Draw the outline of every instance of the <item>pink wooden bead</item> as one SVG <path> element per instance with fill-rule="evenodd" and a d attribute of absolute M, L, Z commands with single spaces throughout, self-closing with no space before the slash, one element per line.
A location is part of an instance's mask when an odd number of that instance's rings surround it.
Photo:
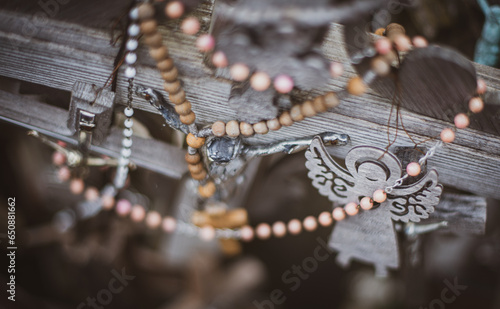
<path fill-rule="evenodd" d="M 386 201 L 387 195 L 385 191 L 381 189 L 377 189 L 373 194 L 373 200 L 378 203 L 382 203 Z"/>
<path fill-rule="evenodd" d="M 200 24 L 197 18 L 195 17 L 188 17 L 182 22 L 181 27 L 182 31 L 186 34 L 190 35 L 194 35 L 198 32 L 200 28 Z"/>
<path fill-rule="evenodd" d="M 336 78 L 342 75 L 344 71 L 344 69 L 343 64 L 336 62 L 331 62 L 330 65 L 330 73 L 331 77 Z"/>
<path fill-rule="evenodd" d="M 344 208 L 345 212 L 350 216 L 353 216 L 357 214 L 359 210 L 358 209 L 358 205 L 356 203 L 352 202 L 346 204 Z"/>
<path fill-rule="evenodd" d="M 323 212 L 319 215 L 318 219 L 318 223 L 319 221 L 320 225 L 325 226 L 325 227 L 331 225 L 333 221 L 332 219 L 332 215 L 328 212 Z"/>
<path fill-rule="evenodd" d="M 130 216 L 133 222 L 140 222 L 144 220 L 146 213 L 144 208 L 140 205 L 133 205 L 131 211 Z M 120 202 L 119 200 L 118 202 Z"/>
<path fill-rule="evenodd" d="M 116 212 L 119 216 L 124 217 L 128 215 L 131 211 L 132 206 L 130 202 L 127 200 L 120 200 L 119 203 L 116 204 L 115 210 Z M 121 202 L 121 201 L 125 201 L 126 202 Z"/>
<path fill-rule="evenodd" d="M 218 51 L 214 53 L 212 57 L 212 62 L 215 67 L 222 68 L 227 67 L 228 63 L 228 61 L 226 56 L 223 51 Z"/>
<path fill-rule="evenodd" d="M 180 17 L 184 14 L 184 5 L 179 1 L 172 1 L 167 4 L 165 8 L 165 13 L 169 18 L 176 19 Z"/>
<path fill-rule="evenodd" d="M 52 156 L 52 161 L 54 165 L 59 166 L 63 165 L 66 161 L 66 157 L 62 152 L 56 151 L 55 151 Z"/>
<path fill-rule="evenodd" d="M 278 238 L 284 237 L 286 234 L 287 229 L 285 223 L 284 223 L 280 221 L 276 221 L 272 226 L 273 235 Z"/>
<path fill-rule="evenodd" d="M 248 76 L 250 72 L 249 67 L 242 63 L 237 63 L 233 65 L 232 65 L 230 69 L 230 73 L 232 78 L 236 81 L 244 81 Z"/>
<path fill-rule="evenodd" d="M 406 171 L 409 176 L 418 176 L 421 172 L 421 167 L 419 163 L 415 162 L 412 162 L 408 164 L 406 168 Z"/>
<path fill-rule="evenodd" d="M 454 119 L 455 126 L 460 129 L 463 129 L 468 127 L 470 123 L 469 117 L 464 113 L 459 113 L 461 114 L 457 114 Z"/>
<path fill-rule="evenodd" d="M 278 75 L 274 80 L 274 88 L 280 93 L 288 93 L 293 89 L 294 85 L 293 79 L 290 76 L 282 74 L 283 75 Z"/>
<path fill-rule="evenodd" d="M 478 79 L 477 82 L 477 93 L 480 94 L 484 94 L 486 92 L 487 88 L 486 82 L 482 79 Z"/>
<path fill-rule="evenodd" d="M 484 103 L 482 99 L 478 97 L 473 97 L 469 102 L 469 107 L 470 111 L 474 113 L 478 113 L 482 111 L 484 107 Z"/>
<path fill-rule="evenodd" d="M 455 133 L 452 129 L 448 128 L 442 130 L 440 136 L 442 141 L 446 143 L 450 143 L 454 141 L 455 137 Z"/>
<path fill-rule="evenodd" d="M 211 226 L 205 226 L 201 228 L 199 232 L 200 238 L 205 241 L 209 241 L 215 238 L 215 229 Z"/>
<path fill-rule="evenodd" d="M 305 218 L 303 222 L 304 228 L 304 229 L 308 231 L 312 231 L 316 230 L 317 226 L 317 222 L 316 218 L 312 216 L 309 216 Z"/>
<path fill-rule="evenodd" d="M 72 179 L 70 183 L 70 190 L 73 194 L 78 195 L 82 193 L 85 187 L 85 185 L 82 179 L 78 178 L 74 178 L 76 179 Z"/>
<path fill-rule="evenodd" d="M 300 221 L 297 219 L 293 219 L 289 221 L 287 227 L 290 234 L 295 235 L 299 234 L 300 233 L 302 229 L 302 225 Z"/>
<path fill-rule="evenodd" d="M 242 240 L 248 242 L 252 240 L 253 240 L 254 236 L 254 231 L 250 226 L 246 225 L 242 227 L 240 231 L 241 232 L 241 236 Z"/>
<path fill-rule="evenodd" d="M 162 218 L 160 214 L 156 211 L 151 211 L 147 213 L 146 218 L 146 224 L 148 227 L 153 229 L 159 227 L 162 221 Z"/>
<path fill-rule="evenodd" d="M 373 206 L 373 201 L 371 197 L 363 197 L 360 201 L 360 207 L 364 210 L 370 210 Z"/>
<path fill-rule="evenodd" d="M 333 219 L 337 221 L 340 221 L 344 219 L 345 217 L 345 212 L 341 207 L 337 207 L 333 210 L 332 215 Z"/>
<path fill-rule="evenodd" d="M 396 47 L 397 50 L 403 52 L 409 51 L 411 47 L 411 42 L 409 38 L 405 35 L 399 35 L 394 38 L 394 43 Z"/>
<path fill-rule="evenodd" d="M 387 38 L 379 38 L 375 43 L 375 47 L 378 53 L 382 55 L 385 55 L 389 53 L 392 49 L 392 45 L 391 41 Z"/>
<path fill-rule="evenodd" d="M 271 235 L 271 227 L 266 223 L 260 223 L 256 228 L 256 234 L 258 238 L 263 240 L 268 239 Z"/>
<path fill-rule="evenodd" d="M 164 218 L 162 222 L 162 227 L 165 232 L 169 233 L 173 232 L 176 228 L 177 222 L 176 224 L 176 220 L 172 217 L 168 216 Z"/>
<path fill-rule="evenodd" d="M 90 201 L 94 201 L 98 199 L 99 197 L 99 192 L 97 188 L 93 187 L 88 187 L 85 191 L 84 195 L 86 200 Z"/>
<path fill-rule="evenodd" d="M 203 34 L 205 35 L 201 35 L 197 40 L 196 44 L 198 49 L 203 52 L 208 52 L 212 50 L 215 46 L 215 40 L 212 36 L 208 34 Z"/>
<path fill-rule="evenodd" d="M 428 42 L 427 41 L 424 37 L 420 36 L 415 36 L 413 39 L 413 45 L 418 48 L 424 48 L 428 46 Z"/>
<path fill-rule="evenodd" d="M 115 203 L 115 199 L 113 196 L 109 195 L 104 195 L 101 197 L 101 201 L 103 209 L 108 210 L 109 210 L 113 207 Z"/>
<path fill-rule="evenodd" d="M 58 171 L 57 176 L 60 181 L 66 181 L 70 178 L 71 174 L 71 173 L 68 167 L 64 166 L 62 166 Z"/>
<path fill-rule="evenodd" d="M 258 72 L 254 74 L 253 74 L 251 78 L 250 79 L 250 83 L 253 89 L 257 91 L 264 91 L 268 89 L 271 83 L 271 80 L 268 74 L 264 72 Z"/>

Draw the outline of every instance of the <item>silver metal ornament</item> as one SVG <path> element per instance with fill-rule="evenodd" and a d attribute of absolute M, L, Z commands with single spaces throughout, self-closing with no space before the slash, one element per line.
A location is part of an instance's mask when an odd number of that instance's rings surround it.
<path fill-rule="evenodd" d="M 375 191 L 381 189 L 387 192 L 387 200 L 380 204 L 375 203 L 374 207 L 368 211 L 361 211 L 356 215 L 337 222 L 330 238 L 329 246 L 338 252 L 337 261 L 341 266 L 348 266 L 352 259 L 367 263 L 374 264 L 377 276 L 386 276 L 389 268 L 396 269 L 400 266 L 398 246 L 393 221 L 410 222 L 418 222 L 422 219 L 428 218 L 430 213 L 434 212 L 434 208 L 439 202 L 442 191 L 442 186 L 438 184 L 438 174 L 433 168 L 414 183 L 407 185 L 393 185 L 400 182 L 403 171 L 401 163 L 396 156 L 379 148 L 368 146 L 362 146 L 354 147 L 347 155 L 345 160 L 346 170 L 337 164 L 327 152 L 320 137 L 315 137 L 305 155 L 307 159 L 306 166 L 309 171 L 308 175 L 312 180 L 313 186 L 317 188 L 320 194 L 326 196 L 337 206 L 342 206 L 350 202 L 354 202 L 358 204 L 363 197 L 371 197 Z"/>

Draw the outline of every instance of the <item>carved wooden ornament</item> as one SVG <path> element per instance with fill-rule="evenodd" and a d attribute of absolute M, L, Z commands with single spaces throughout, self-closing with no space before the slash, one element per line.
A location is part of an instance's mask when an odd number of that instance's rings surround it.
<path fill-rule="evenodd" d="M 338 252 L 337 261 L 341 266 L 347 266 L 352 259 L 367 263 L 374 264 L 377 275 L 383 276 L 387 275 L 388 268 L 396 269 L 400 266 L 398 246 L 393 221 L 411 222 L 418 222 L 422 219 L 427 219 L 439 202 L 442 191 L 442 186 L 438 184 L 438 175 L 435 169 L 431 169 L 417 181 L 411 184 L 395 187 L 387 195 L 386 201 L 380 204 L 376 203 L 371 210 L 364 211 L 336 223 L 329 242 L 329 246 Z M 371 197 L 376 190 L 391 187 L 402 175 L 403 170 L 400 161 L 394 155 L 376 147 L 366 146 L 354 147 L 347 155 L 345 161 L 347 170 L 338 165 L 331 157 L 326 150 L 321 139 L 317 136 L 312 142 L 306 154 L 306 166 L 309 171 L 308 175 L 313 181 L 313 186 L 317 188 L 320 194 L 326 196 L 333 202 L 334 206 L 342 206 L 350 202 L 354 202 L 358 204 L 363 197 L 367 196 Z"/>

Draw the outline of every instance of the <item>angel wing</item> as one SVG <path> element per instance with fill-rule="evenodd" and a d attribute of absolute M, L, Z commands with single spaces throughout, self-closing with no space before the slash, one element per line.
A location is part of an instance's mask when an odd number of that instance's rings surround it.
<path fill-rule="evenodd" d="M 416 222 L 420 222 L 420 220 L 428 218 L 430 213 L 434 212 L 434 208 L 439 203 L 442 191 L 442 186 L 438 184 L 438 175 L 436 170 L 431 170 L 426 176 L 414 184 L 400 188 L 396 188 L 388 195 L 389 209 L 391 213 L 391 218 L 396 221 L 401 221 L 406 223 L 409 221 Z"/>
<path fill-rule="evenodd" d="M 320 137 L 316 136 L 312 141 L 310 146 L 305 155 L 307 160 L 306 162 L 306 166 L 309 171 L 307 176 L 312 179 L 314 187 L 318 189 L 320 194 L 329 198 L 332 202 L 347 203 L 349 197 L 347 193 L 349 189 L 355 187 L 354 179 L 350 173 L 338 165 L 331 157 L 326 150 Z"/>

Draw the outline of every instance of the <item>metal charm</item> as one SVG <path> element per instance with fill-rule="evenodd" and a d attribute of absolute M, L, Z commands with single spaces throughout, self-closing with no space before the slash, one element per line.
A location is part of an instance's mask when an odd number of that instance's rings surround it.
<path fill-rule="evenodd" d="M 353 258 L 366 263 L 374 264 L 377 276 L 386 276 L 389 268 L 398 268 L 400 264 L 398 246 L 393 221 L 411 222 L 418 222 L 422 219 L 427 219 L 439 202 L 442 191 L 442 186 L 438 184 L 438 173 L 433 169 L 429 171 L 417 181 L 411 184 L 397 186 L 393 185 L 402 177 L 402 167 L 400 161 L 392 153 L 386 153 L 383 149 L 367 146 L 354 147 L 347 155 L 345 161 L 347 169 L 342 168 L 333 160 L 324 147 L 321 138 L 315 137 L 306 153 L 306 166 L 309 170 L 308 176 L 313 180 L 313 186 L 317 188 L 320 194 L 326 196 L 336 205 L 344 205 L 350 202 L 359 203 L 360 199 L 366 196 L 372 196 L 374 191 L 380 189 L 391 188 L 387 194 L 387 200 L 380 204 L 376 204 L 372 210 L 363 212 L 339 222 L 335 226 L 330 239 L 329 246 L 338 252 L 337 261 L 340 265 L 347 266 Z"/>

